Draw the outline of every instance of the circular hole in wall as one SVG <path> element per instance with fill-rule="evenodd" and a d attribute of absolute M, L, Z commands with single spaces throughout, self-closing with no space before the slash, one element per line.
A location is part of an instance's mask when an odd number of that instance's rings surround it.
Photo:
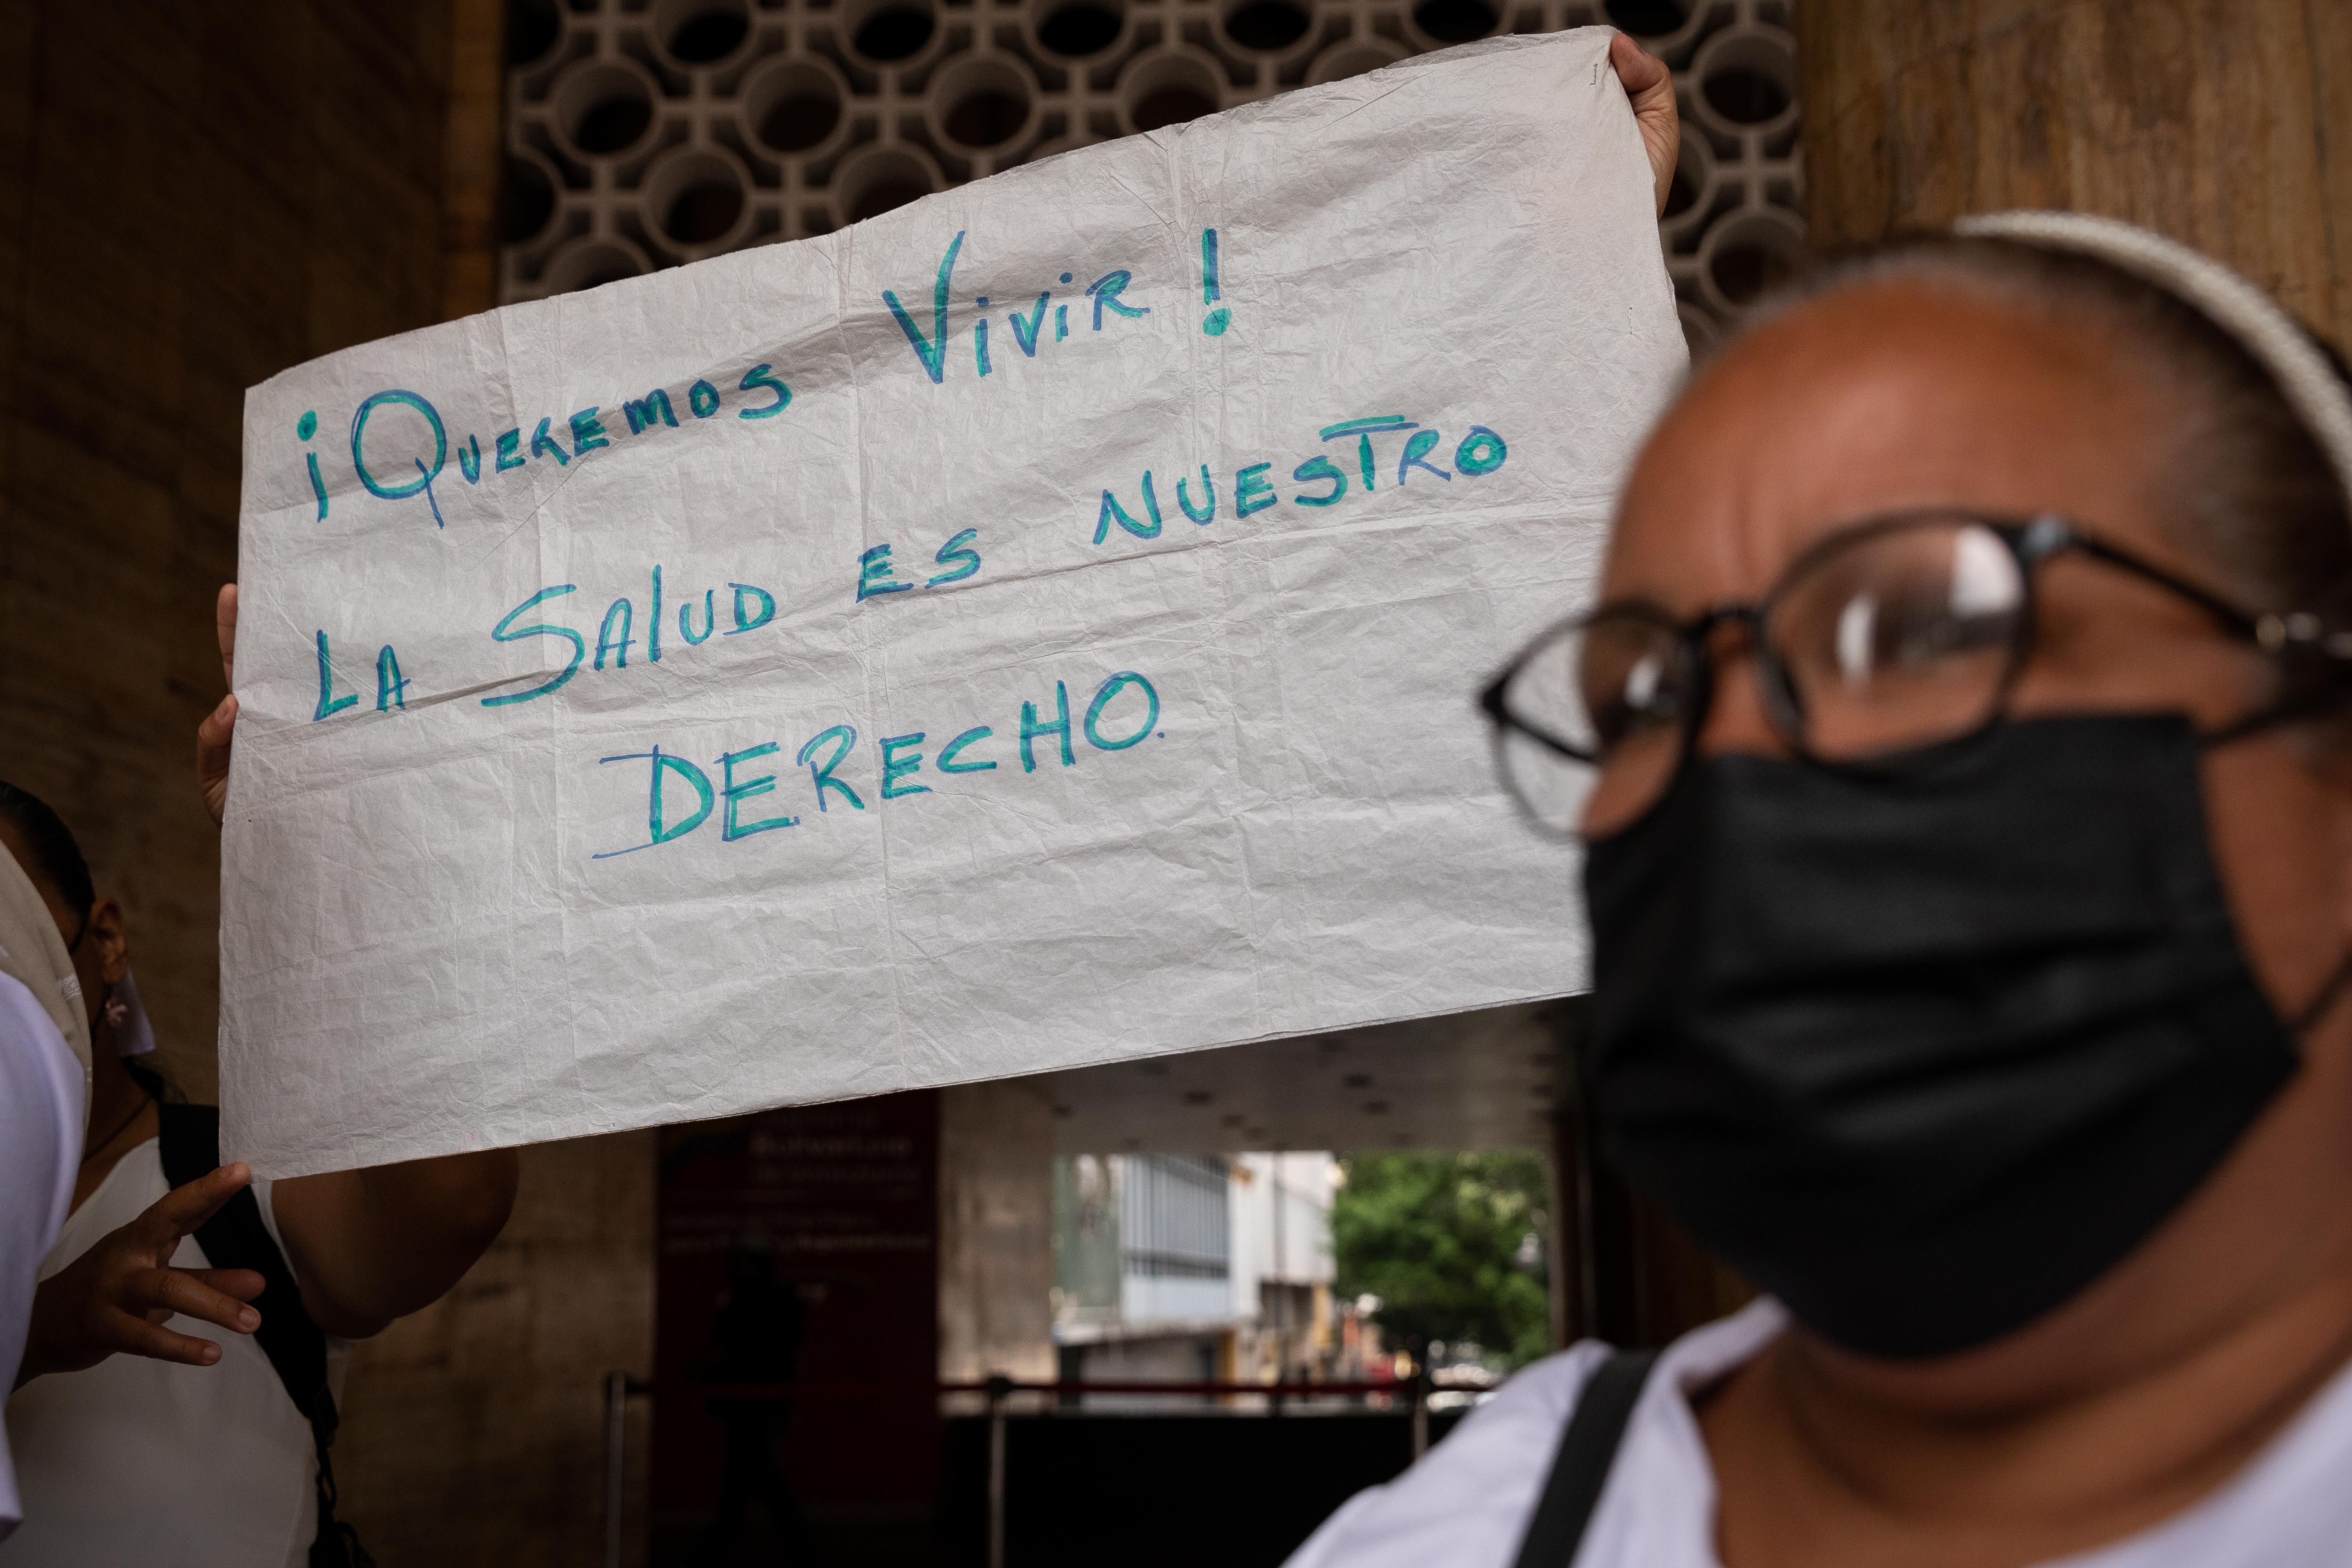
<path fill-rule="evenodd" d="M 1685 166 L 1678 162 L 1671 179 L 1665 203 L 1661 214 L 1662 219 L 1675 217 L 1688 210 L 1697 200 L 1697 189 Z"/>
<path fill-rule="evenodd" d="M 806 58 L 781 58 L 769 63 L 743 88 L 744 120 L 761 143 L 779 153 L 802 153 L 826 142 L 841 121 L 843 99 L 842 86 L 827 69 Z"/>
<path fill-rule="evenodd" d="M 1142 97 L 1133 110 L 1132 117 L 1139 132 L 1146 132 L 1185 122 L 1215 112 L 1215 102 L 1205 94 L 1183 84 L 1171 84 Z"/>
<path fill-rule="evenodd" d="M 1605 0 L 1603 9 L 1610 22 L 1624 32 L 1640 37 L 1659 37 L 1671 34 L 1688 19 L 1689 6 L 1682 0 Z"/>
<path fill-rule="evenodd" d="M 1704 223 L 1717 211 L 1712 205 L 1714 184 L 1713 162 L 1706 137 L 1695 134 L 1682 138 L 1661 218 L 1674 243 L 1685 248 L 1698 242 Z"/>
<path fill-rule="evenodd" d="M 1707 107 L 1725 121 L 1741 126 L 1761 125 L 1779 118 L 1792 107 L 1796 87 L 1796 61 L 1789 48 L 1768 33 L 1721 34 L 1697 63 L 1701 94 Z"/>
<path fill-rule="evenodd" d="M 908 205 L 931 193 L 929 183 L 910 173 L 903 179 L 878 180 L 866 185 L 850 209 L 850 222 L 860 222 Z"/>
<path fill-rule="evenodd" d="M 1685 303 L 1678 306 L 1678 318 L 1685 335 L 1687 349 L 1696 357 L 1710 347 L 1719 335 L 1714 321 L 1695 307 Z"/>
<path fill-rule="evenodd" d="M 665 220 L 665 233 L 686 244 L 706 244 L 722 237 L 734 225 L 743 210 L 742 193 L 729 181 L 708 181 L 688 187 L 670 203 Z"/>
<path fill-rule="evenodd" d="M 751 17 L 744 0 L 678 0 L 657 9 L 653 28 L 673 58 L 688 66 L 708 65 L 730 56 L 749 36 Z"/>
<path fill-rule="evenodd" d="M 1761 124 L 1776 118 L 1788 108 L 1791 99 L 1785 89 L 1760 72 L 1742 68 L 1724 70 L 1704 79 L 1703 88 L 1710 107 L 1726 119 L 1739 124 Z"/>
<path fill-rule="evenodd" d="M 1747 306 L 1794 274 L 1802 243 L 1801 227 L 1792 216 L 1772 210 L 1750 210 L 1722 222 L 1710 233 L 1703 248 L 1706 278 L 1726 304 L 1735 309 Z"/>
<path fill-rule="evenodd" d="M 1306 79 L 1307 85 L 1317 85 L 1350 79 L 1392 63 L 1404 57 L 1402 47 L 1386 40 L 1367 38 L 1342 42 L 1325 51 L 1314 60 Z"/>
<path fill-rule="evenodd" d="M 708 150 L 666 155 L 646 175 L 644 189 L 645 210 L 666 237 L 683 247 L 712 246 L 730 237 L 742 218 L 746 203 L 743 178 L 728 160 Z"/>
<path fill-rule="evenodd" d="M 871 61 L 893 64 L 914 57 L 931 40 L 936 23 L 929 5 L 918 0 L 881 0 L 852 23 L 851 44 L 856 52 Z"/>
<path fill-rule="evenodd" d="M 556 121 L 568 141 L 582 153 L 597 156 L 616 154 L 630 149 L 644 138 L 652 122 L 653 94 L 640 74 L 616 62 L 591 63 L 568 72 L 553 94 Z"/>
<path fill-rule="evenodd" d="M 1090 56 L 1110 47 L 1118 38 L 1124 23 L 1119 11 L 1097 0 L 1074 0 L 1048 11 L 1037 27 L 1038 41 L 1049 51 L 1066 58 L 1076 58 Z"/>
<path fill-rule="evenodd" d="M 1415 25 L 1431 38 L 1445 44 L 1460 43 L 1484 37 L 1492 32 L 1500 19 L 1497 10 L 1485 0 L 1423 0 L 1412 13 Z"/>
<path fill-rule="evenodd" d="M 553 214 L 557 195 L 554 184 L 543 168 L 533 161 L 510 154 L 504 159 L 498 197 L 498 223 L 502 244 L 520 245 L 542 232 Z"/>
<path fill-rule="evenodd" d="M 1307 10 L 1295 0 L 1244 0 L 1226 12 L 1223 27 L 1229 38 L 1242 48 L 1268 53 L 1283 50 L 1303 37 L 1308 29 L 1311 19 Z"/>
<path fill-rule="evenodd" d="M 1001 58 L 978 58 L 963 59 L 941 73 L 934 89 L 934 100 L 948 105 L 940 123 L 947 137 L 967 148 L 986 149 L 999 147 L 1019 136 L 1030 121 L 1032 93 L 1018 70 Z"/>
<path fill-rule="evenodd" d="M 1676 217 L 1688 211 L 1696 204 L 1706 185 L 1706 172 L 1703 164 L 1698 138 L 1693 137 L 1683 140 L 1670 183 L 1665 205 L 1661 215 L 1662 221 Z"/>
<path fill-rule="evenodd" d="M 829 136 L 840 119 L 840 101 L 829 94 L 805 93 L 780 100 L 760 121 L 759 134 L 764 144 L 782 152 L 799 152 L 816 145 Z"/>
<path fill-rule="evenodd" d="M 561 18 L 553 0 L 507 0 L 504 12 L 504 58 L 509 68 L 524 67 L 541 58 L 552 48 L 561 32 Z"/>
<path fill-rule="evenodd" d="M 1191 121 L 1218 110 L 1218 95 L 1215 77 L 1204 62 L 1182 54 L 1163 54 L 1140 59 L 1121 78 L 1121 99 L 1126 118 L 1134 132 L 1143 132 Z"/>
<path fill-rule="evenodd" d="M 648 269 L 644 258 L 628 247 L 610 239 L 583 239 L 563 249 L 551 263 L 546 277 L 550 294 L 574 292 L 643 274 Z"/>
<path fill-rule="evenodd" d="M 1786 280 L 1794 270 L 1792 259 L 1765 247 L 1746 244 L 1719 246 L 1710 264 L 1710 275 L 1719 291 L 1734 304 L 1746 305 Z"/>
<path fill-rule="evenodd" d="M 1013 138 L 1027 121 L 1027 105 L 1021 98 L 1006 93 L 983 89 L 961 99 L 949 110 L 944 121 L 948 134 L 961 144 L 977 148 L 995 147 Z"/>
<path fill-rule="evenodd" d="M 930 193 L 935 187 L 932 174 L 919 159 L 903 148 L 875 148 L 844 165 L 834 179 L 835 205 L 845 223 L 862 222 L 908 204 Z"/>

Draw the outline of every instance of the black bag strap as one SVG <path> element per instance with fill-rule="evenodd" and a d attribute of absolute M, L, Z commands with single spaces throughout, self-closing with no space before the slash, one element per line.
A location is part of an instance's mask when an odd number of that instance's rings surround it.
<path fill-rule="evenodd" d="M 264 1291 L 252 1302 L 263 1319 L 254 1336 L 295 1405 L 312 1429 L 317 1462 L 318 1532 L 310 1551 L 310 1568 L 372 1568 L 372 1562 L 349 1525 L 335 1520 L 336 1491 L 329 1455 L 339 1424 L 339 1413 L 328 1378 L 326 1336 L 305 1310 L 290 1267 L 265 1225 L 255 1193 L 248 1187 L 238 1192 L 194 1234 L 212 1268 L 250 1269 L 264 1278 Z M 218 1110 L 214 1107 L 159 1102 L 159 1152 L 167 1185 L 176 1188 L 210 1173 L 219 1164 Z"/>
<path fill-rule="evenodd" d="M 1632 1415 L 1659 1352 L 1652 1350 L 1640 1352 L 1613 1351 L 1587 1382 L 1563 1433 L 1551 1468 L 1515 1561 L 1517 1568 L 1569 1568 L 1580 1544 Z"/>

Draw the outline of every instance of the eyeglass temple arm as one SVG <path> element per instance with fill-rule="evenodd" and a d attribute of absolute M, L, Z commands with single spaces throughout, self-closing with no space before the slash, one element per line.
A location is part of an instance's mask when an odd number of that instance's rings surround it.
<path fill-rule="evenodd" d="M 2270 617 L 2254 616 L 2196 584 L 2069 529 L 2063 539 L 2042 552 L 2043 558 L 2067 549 L 2076 551 L 2163 587 L 2200 606 L 2226 628 L 2250 640 L 2266 642 L 2262 624 Z"/>

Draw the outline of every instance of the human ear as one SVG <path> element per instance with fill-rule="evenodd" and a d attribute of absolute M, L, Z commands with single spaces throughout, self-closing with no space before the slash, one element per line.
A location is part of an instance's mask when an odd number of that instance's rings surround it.
<path fill-rule="evenodd" d="M 91 943 L 102 980 L 109 985 L 121 983 L 130 971 L 127 921 L 120 903 L 111 897 L 101 897 L 90 908 L 86 941 Z"/>

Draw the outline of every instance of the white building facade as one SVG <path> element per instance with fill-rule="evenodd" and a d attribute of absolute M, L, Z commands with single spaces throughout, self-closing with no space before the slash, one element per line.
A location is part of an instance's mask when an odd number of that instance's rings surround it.
<path fill-rule="evenodd" d="M 1325 1151 L 1213 1155 L 1076 1155 L 1056 1161 L 1055 1338 L 1065 1381 L 1267 1383 L 1359 1376 L 1358 1333 L 1347 1310 L 1335 1307 L 1330 1216 L 1339 1167 Z M 1121 1394 L 1087 1397 L 1090 1405 L 1192 1403 L 1202 1397 Z"/>

